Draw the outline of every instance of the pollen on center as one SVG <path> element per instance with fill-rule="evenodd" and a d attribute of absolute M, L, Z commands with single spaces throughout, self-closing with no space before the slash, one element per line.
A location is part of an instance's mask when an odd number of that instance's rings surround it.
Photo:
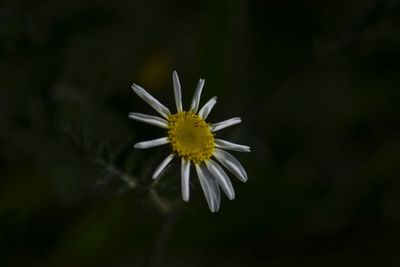
<path fill-rule="evenodd" d="M 214 137 L 210 130 L 209 125 L 198 115 L 192 112 L 179 112 L 169 116 L 169 124 L 168 137 L 172 146 L 172 150 L 179 156 L 184 157 L 196 163 L 199 163 L 210 158 L 212 156 L 214 149 Z"/>

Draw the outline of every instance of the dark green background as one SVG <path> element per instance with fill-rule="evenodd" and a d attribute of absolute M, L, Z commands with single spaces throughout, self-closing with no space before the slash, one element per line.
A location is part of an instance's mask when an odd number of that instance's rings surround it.
<path fill-rule="evenodd" d="M 280 266 L 400 266 L 400 159 L 400 2 L 395 0 L 309 1 L 227 1 L 127 1 L 24 1 L 9 0 L 0 2 L 0 266 Z M 178 160 L 157 183 L 151 183 L 151 172 L 168 152 L 168 147 L 140 151 L 132 149 L 135 142 L 164 135 L 160 129 L 129 120 L 127 116 L 130 111 L 157 114 L 129 89 L 133 82 L 140 84 L 172 110 L 174 104 L 171 77 L 173 69 L 178 70 L 183 88 L 184 106 L 188 107 L 198 78 L 206 78 L 202 103 L 216 94 L 219 100 L 210 117 L 211 123 L 240 115 L 244 123 L 217 133 L 222 138 L 252 146 L 251 154 L 234 153 L 248 171 L 249 179 L 245 185 L 231 177 L 237 194 L 233 202 L 223 197 L 219 214 L 210 214 L 193 169 L 191 202 L 184 204 L 180 197 Z"/>

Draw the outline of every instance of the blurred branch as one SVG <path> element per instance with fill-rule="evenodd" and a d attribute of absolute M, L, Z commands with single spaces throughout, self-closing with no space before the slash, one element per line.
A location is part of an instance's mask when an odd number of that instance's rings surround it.
<path fill-rule="evenodd" d="M 90 139 L 87 133 L 84 129 L 72 130 L 64 127 L 64 132 L 67 137 L 71 140 L 82 156 L 85 160 L 97 166 L 99 166 L 107 173 L 119 179 L 127 185 L 129 189 L 137 188 L 138 184 L 138 178 L 130 175 L 126 172 L 117 166 L 113 162 L 121 148 L 120 147 L 112 151 L 106 147 L 103 143 L 98 144 L 94 144 Z"/>
<path fill-rule="evenodd" d="M 113 175 L 114 176 L 119 178 L 119 179 L 127 184 L 129 188 L 133 189 L 134 188 L 137 186 L 137 179 L 124 172 L 114 165 L 106 162 L 102 159 L 99 159 L 95 160 L 95 163 L 102 166 L 105 170 L 107 172 Z"/>
<path fill-rule="evenodd" d="M 154 180 L 149 184 L 145 183 L 145 180 L 142 181 L 139 177 L 130 175 L 128 170 L 132 169 L 132 164 L 125 164 L 125 168 L 120 168 L 114 163 L 123 149 L 123 145 L 118 146 L 115 148 L 111 149 L 102 142 L 94 142 L 85 129 L 72 130 L 64 127 L 64 133 L 72 142 L 84 159 L 95 166 L 99 166 L 105 173 L 117 178 L 123 182 L 127 187 L 127 189 L 144 189 L 148 192 L 151 199 L 162 214 L 167 215 L 173 212 L 174 208 L 170 200 L 160 197 L 160 191 L 163 187 L 159 185 L 159 179 Z M 144 176 L 148 176 L 145 173 Z"/>

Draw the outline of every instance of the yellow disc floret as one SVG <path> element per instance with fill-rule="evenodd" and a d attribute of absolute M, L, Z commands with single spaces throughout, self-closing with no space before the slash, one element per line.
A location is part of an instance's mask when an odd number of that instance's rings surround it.
<path fill-rule="evenodd" d="M 208 159 L 212 156 L 214 149 L 214 137 L 210 130 L 209 125 L 198 115 L 192 112 L 179 112 L 169 116 L 169 124 L 168 137 L 172 146 L 172 149 L 177 155 L 198 163 Z"/>

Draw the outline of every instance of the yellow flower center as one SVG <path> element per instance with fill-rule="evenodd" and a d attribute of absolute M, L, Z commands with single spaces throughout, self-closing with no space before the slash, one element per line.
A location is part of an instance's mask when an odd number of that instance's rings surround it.
<path fill-rule="evenodd" d="M 172 145 L 172 149 L 177 155 L 198 163 L 208 159 L 212 156 L 214 149 L 214 137 L 210 130 L 209 125 L 199 116 L 192 112 L 187 112 L 183 111 L 169 116 L 169 124 L 168 137 Z"/>

